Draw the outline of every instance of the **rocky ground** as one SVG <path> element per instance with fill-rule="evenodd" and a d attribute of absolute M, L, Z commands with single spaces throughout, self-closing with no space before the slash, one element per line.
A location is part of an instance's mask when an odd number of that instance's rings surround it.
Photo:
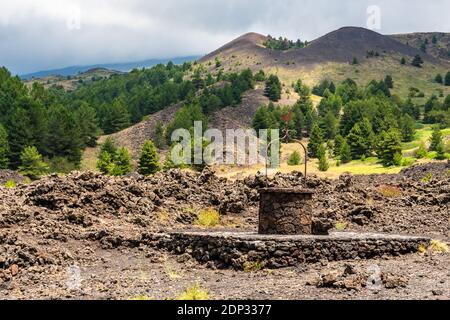
<path fill-rule="evenodd" d="M 31 298 L 80 299 L 118 299 L 144 296 L 157 299 L 174 298 L 195 282 L 209 290 L 211 298 L 264 299 L 390 299 L 416 298 L 423 299 L 450 298 L 450 255 L 433 253 L 416 254 L 389 259 L 350 261 L 301 265 L 294 268 L 253 272 L 209 269 L 184 256 L 173 256 L 146 246 L 146 240 L 152 233 L 173 230 L 194 230 L 197 212 L 211 206 L 221 213 L 221 225 L 214 230 L 256 231 L 259 194 L 257 190 L 265 185 L 265 178 L 257 176 L 234 182 L 218 178 L 206 168 L 201 174 L 175 170 L 150 177 L 132 176 L 119 178 L 107 177 L 88 172 L 71 174 L 64 177 L 50 176 L 29 185 L 21 185 L 13 189 L 0 188 L 0 299 Z M 314 201 L 315 215 L 329 219 L 349 230 L 424 235 L 449 243 L 450 238 L 450 176 L 448 163 L 436 163 L 409 169 L 397 175 L 353 176 L 345 175 L 334 181 L 312 177 L 308 179 L 308 188 L 315 191 Z M 269 186 L 301 186 L 301 173 L 287 175 L 278 175 L 269 181 Z"/>

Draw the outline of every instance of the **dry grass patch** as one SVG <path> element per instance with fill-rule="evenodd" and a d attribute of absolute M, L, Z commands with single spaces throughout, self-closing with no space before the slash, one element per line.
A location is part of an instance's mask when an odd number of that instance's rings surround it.
<path fill-rule="evenodd" d="M 378 192 L 382 195 L 387 198 L 397 198 L 401 196 L 402 194 L 402 190 L 398 187 L 397 186 L 383 185 L 378 188 Z"/>
<path fill-rule="evenodd" d="M 449 248 L 448 245 L 438 240 L 432 240 L 430 246 L 428 247 L 428 251 L 434 253 L 447 253 L 449 252 Z"/>
<path fill-rule="evenodd" d="M 209 300 L 209 291 L 201 287 L 199 283 L 197 283 L 192 286 L 188 288 L 181 294 L 177 297 L 177 300 L 186 300 L 190 301 L 201 300 Z"/>
<path fill-rule="evenodd" d="M 342 232 L 346 230 L 348 226 L 348 223 L 346 222 L 337 222 L 335 225 L 336 232 L 337 231 Z"/>
<path fill-rule="evenodd" d="M 257 272 L 263 269 L 264 267 L 264 265 L 259 261 L 246 261 L 243 266 L 243 270 L 246 272 Z"/>

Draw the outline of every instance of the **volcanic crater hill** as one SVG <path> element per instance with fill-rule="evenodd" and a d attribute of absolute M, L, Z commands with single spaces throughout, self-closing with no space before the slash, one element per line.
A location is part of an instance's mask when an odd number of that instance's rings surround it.
<path fill-rule="evenodd" d="M 267 38 L 262 35 L 254 33 L 248 33 L 232 41 L 224 46 L 200 59 L 199 62 L 204 63 L 213 60 L 217 58 L 226 61 L 231 57 L 235 57 L 240 59 L 231 59 L 230 65 L 238 60 L 242 60 L 242 65 L 249 66 L 249 62 L 257 62 L 250 67 L 256 69 L 271 67 L 276 65 L 280 66 L 287 63 L 291 65 L 300 65 L 303 67 L 310 67 L 316 64 L 330 62 L 351 63 L 354 56 L 362 60 L 366 56 L 368 51 L 380 52 L 378 54 L 394 54 L 412 57 L 419 53 L 426 60 L 438 64 L 438 60 L 433 57 L 422 52 L 418 49 L 398 41 L 393 37 L 383 35 L 367 29 L 358 27 L 344 27 L 327 34 L 309 43 L 307 47 L 303 48 L 294 48 L 286 51 L 274 50 L 264 47 L 264 43 Z"/>

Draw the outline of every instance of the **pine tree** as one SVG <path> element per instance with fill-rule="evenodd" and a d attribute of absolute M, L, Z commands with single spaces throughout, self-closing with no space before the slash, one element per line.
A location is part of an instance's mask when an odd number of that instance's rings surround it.
<path fill-rule="evenodd" d="M 123 99 L 116 99 L 108 110 L 105 117 L 104 122 L 103 128 L 106 134 L 111 134 L 117 132 L 126 128 L 130 125 L 130 116 L 122 100 Z"/>
<path fill-rule="evenodd" d="M 341 136 L 343 135 L 338 134 L 335 139 L 334 142 L 334 148 L 333 153 L 335 157 L 338 157 L 340 154 L 342 145 L 343 145 L 345 139 Z"/>
<path fill-rule="evenodd" d="M 443 141 L 441 141 L 437 146 L 435 151 L 437 152 L 436 159 L 439 160 L 444 160 L 446 159 L 445 152 L 445 147 Z"/>
<path fill-rule="evenodd" d="M 75 114 L 80 131 L 80 135 L 83 146 L 91 147 L 95 147 L 97 139 L 99 134 L 99 130 L 96 112 L 95 109 L 90 106 L 86 103 L 82 103 L 78 110 L 77 110 Z"/>
<path fill-rule="evenodd" d="M 117 150 L 117 146 L 116 143 L 113 138 L 110 137 L 109 136 L 101 146 L 101 152 L 106 152 L 110 154 L 110 155 L 114 155 L 115 154 Z"/>
<path fill-rule="evenodd" d="M 154 144 L 151 140 L 147 140 L 144 144 L 142 148 L 140 157 L 139 162 L 139 168 L 138 170 L 140 174 L 145 175 L 151 175 L 161 170 L 158 153 Z"/>
<path fill-rule="evenodd" d="M 417 151 L 416 152 L 416 158 L 418 159 L 422 159 L 426 157 L 427 155 L 427 150 L 424 142 L 421 142 Z"/>
<path fill-rule="evenodd" d="M 346 139 L 351 151 L 352 159 L 360 159 L 363 155 L 367 156 L 370 155 L 371 145 L 370 140 L 372 135 L 365 132 L 361 129 L 362 122 L 356 124 L 352 129 Z M 364 131 L 369 131 L 368 129 Z"/>
<path fill-rule="evenodd" d="M 402 57 L 400 61 L 401 65 L 405 65 L 406 64 L 406 60 L 405 57 Z"/>
<path fill-rule="evenodd" d="M 13 168 L 17 168 L 20 163 L 20 156 L 25 147 L 27 147 L 32 140 L 33 135 L 31 122 L 27 113 L 24 109 L 20 108 L 15 108 L 9 116 L 7 120 L 7 123 L 6 127 L 8 134 L 10 153 L 10 163 Z"/>
<path fill-rule="evenodd" d="M 310 157 L 315 158 L 317 158 L 318 154 L 319 148 L 324 142 L 323 139 L 323 135 L 321 130 L 317 123 L 314 123 L 311 133 L 308 146 L 308 150 Z"/>
<path fill-rule="evenodd" d="M 416 67 L 421 68 L 423 63 L 424 63 L 420 55 L 416 55 L 413 60 L 412 59 L 411 65 Z"/>
<path fill-rule="evenodd" d="M 402 136 L 402 141 L 405 142 L 410 142 L 414 140 L 414 137 L 416 132 L 414 119 L 410 116 L 406 115 L 401 118 L 400 123 L 400 128 Z"/>
<path fill-rule="evenodd" d="M 437 125 L 433 127 L 433 131 L 432 135 L 430 139 L 431 144 L 430 145 L 429 151 L 438 151 L 439 145 L 442 144 L 443 144 L 443 136 L 441 131 L 438 125 Z"/>
<path fill-rule="evenodd" d="M 117 150 L 112 167 L 109 173 L 111 175 L 116 176 L 120 176 L 125 175 L 133 171 L 133 167 L 131 163 L 131 156 L 128 150 L 124 147 L 121 147 Z"/>
<path fill-rule="evenodd" d="M 334 139 L 336 135 L 338 128 L 338 121 L 336 117 L 332 111 L 329 111 L 326 115 L 321 121 L 321 127 L 322 129 L 325 133 L 325 138 L 328 139 Z"/>
<path fill-rule="evenodd" d="M 401 152 L 401 136 L 400 132 L 396 129 L 392 129 L 381 133 L 379 141 L 377 150 L 377 154 L 384 166 L 390 166 L 395 164 L 395 160 Z"/>
<path fill-rule="evenodd" d="M 440 84 L 443 84 L 443 78 L 441 74 L 437 74 L 435 78 L 435 81 Z"/>
<path fill-rule="evenodd" d="M 326 150 L 324 146 L 325 145 L 320 145 L 318 150 L 319 168 L 320 171 L 324 172 L 328 171 L 329 167 L 329 165 L 326 154 Z"/>
<path fill-rule="evenodd" d="M 108 152 L 104 151 L 102 152 L 101 152 L 98 158 L 96 166 L 99 171 L 104 174 L 108 174 L 111 172 L 113 165 L 113 160 L 114 162 L 113 156 Z"/>
<path fill-rule="evenodd" d="M 450 86 L 450 71 L 448 72 L 447 73 L 445 77 L 445 81 L 444 82 L 445 86 Z"/>
<path fill-rule="evenodd" d="M 386 85 L 389 89 L 393 89 L 394 88 L 394 84 L 392 76 L 388 75 L 386 76 L 384 81 Z"/>
<path fill-rule="evenodd" d="M 49 171 L 48 165 L 42 160 L 42 156 L 38 151 L 36 147 L 25 147 L 20 156 L 21 164 L 18 169 L 21 174 L 30 178 L 34 180 L 38 179 Z"/>
<path fill-rule="evenodd" d="M 155 145 L 158 149 L 162 149 L 165 145 L 165 131 L 163 127 L 161 122 L 158 122 L 155 127 L 154 135 L 155 137 Z"/>
<path fill-rule="evenodd" d="M 347 142 L 347 140 L 344 140 L 341 147 L 340 152 L 340 161 L 345 164 L 345 163 L 349 163 L 352 159 L 351 150 L 349 145 Z"/>
<path fill-rule="evenodd" d="M 7 132 L 3 125 L 0 124 L 0 169 L 7 169 L 9 164 L 9 155 L 10 151 L 9 147 L 8 136 Z"/>
<path fill-rule="evenodd" d="M 265 95 L 272 101 L 277 101 L 281 99 L 281 90 L 282 88 L 281 83 L 279 79 L 276 75 L 270 75 L 268 79 L 266 81 Z"/>
<path fill-rule="evenodd" d="M 81 151 L 83 144 L 80 134 L 80 129 L 73 113 L 68 109 L 60 105 L 52 105 L 48 111 L 48 121 L 47 119 L 48 131 L 47 140 L 45 144 L 46 154 L 52 157 L 60 156 L 61 157 L 65 157 L 70 161 L 77 164 L 81 161 Z"/>

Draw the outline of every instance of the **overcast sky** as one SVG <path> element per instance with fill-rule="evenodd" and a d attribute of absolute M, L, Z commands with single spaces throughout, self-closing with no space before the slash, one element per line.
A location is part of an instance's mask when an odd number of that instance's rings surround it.
<path fill-rule="evenodd" d="M 146 59 L 206 54 L 243 33 L 254 31 L 264 34 L 281 35 L 294 39 L 310 40 L 343 26 L 358 26 L 367 27 L 367 21 L 374 13 L 367 14 L 368 6 L 377 5 L 381 11 L 379 32 L 385 34 L 421 31 L 450 31 L 450 0 L 371 0 L 168 0 L 0 0 L 0 65 L 5 65 L 14 73 L 22 74 L 35 71 L 74 65 L 133 61 Z"/>

